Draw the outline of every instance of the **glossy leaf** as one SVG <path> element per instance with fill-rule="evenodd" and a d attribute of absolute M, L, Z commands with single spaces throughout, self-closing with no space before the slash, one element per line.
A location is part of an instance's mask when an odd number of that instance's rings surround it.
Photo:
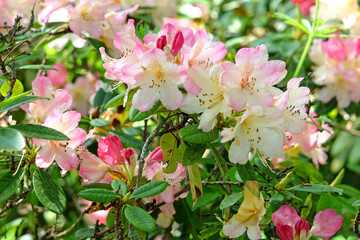
<path fill-rule="evenodd" d="M 190 143 L 200 144 L 209 143 L 217 139 L 219 135 L 219 130 L 216 128 L 211 131 L 207 132 L 203 132 L 202 130 L 198 129 L 198 124 L 192 124 L 194 125 L 190 125 L 186 126 L 179 131 L 179 134 L 182 139 L 182 140 L 186 141 Z"/>
<path fill-rule="evenodd" d="M 78 193 L 79 196 L 85 199 L 90 201 L 104 203 L 112 201 L 116 199 L 118 195 L 112 191 L 111 190 L 103 189 L 98 188 L 100 189 L 93 188 L 95 189 L 87 189 L 82 191 Z"/>
<path fill-rule="evenodd" d="M 334 192 L 340 194 L 338 195 L 342 195 L 343 191 L 342 189 L 334 187 L 328 185 L 312 184 L 311 186 L 301 185 L 297 185 L 293 187 L 292 186 L 289 190 L 301 191 L 315 193 L 319 194 L 321 193 L 330 192 Z"/>
<path fill-rule="evenodd" d="M 0 128 L 0 148 L 1 150 L 12 151 L 18 151 L 22 150 L 25 146 L 25 142 L 24 138 L 20 133 L 20 132 L 14 129 L 8 127 L 6 128 Z M 11 141 L 8 140 L 11 139 Z"/>
<path fill-rule="evenodd" d="M 247 181 L 256 181 L 256 177 L 255 172 L 252 165 L 251 164 L 249 160 L 247 163 L 243 165 L 239 164 L 236 164 L 237 171 L 241 179 L 244 183 Z"/>
<path fill-rule="evenodd" d="M 54 129 L 46 127 L 41 125 L 29 124 L 16 124 L 18 125 L 13 125 L 9 127 L 20 132 L 23 136 L 28 137 L 41 139 L 54 140 L 58 141 L 65 140 L 70 140 L 66 135 Z"/>
<path fill-rule="evenodd" d="M 64 192 L 60 186 L 57 183 L 49 174 L 42 170 L 36 170 L 33 175 L 33 184 L 36 195 L 40 202 L 49 210 L 58 214 L 62 214 L 66 207 L 66 197 Z"/>
<path fill-rule="evenodd" d="M 25 69 L 38 70 L 42 69 L 49 70 L 53 70 L 57 71 L 57 69 L 49 65 L 23 65 L 25 66 L 21 66 L 16 69 L 20 70 Z"/>
<path fill-rule="evenodd" d="M 24 88 L 22 83 L 18 80 L 17 79 L 13 87 L 11 96 L 9 97 L 14 97 L 19 95 L 23 93 L 24 92 Z M 6 97 L 9 89 L 10 87 L 10 81 L 8 81 L 1 85 L 0 92 L 2 96 Z"/>
<path fill-rule="evenodd" d="M 228 167 L 227 164 L 225 160 L 218 150 L 211 144 L 209 144 L 212 150 L 214 157 L 219 168 L 221 173 L 222 177 L 225 177 L 228 171 Z"/>
<path fill-rule="evenodd" d="M 26 103 L 28 103 L 36 100 L 43 99 L 49 99 L 45 97 L 33 96 L 24 96 L 20 98 L 11 102 L 0 109 L 0 112 L 5 112 L 20 106 Z"/>
<path fill-rule="evenodd" d="M 126 183 L 123 182 L 123 181 L 116 179 L 112 181 L 111 184 L 112 189 L 117 192 L 121 195 L 123 196 L 127 193 L 128 189 Z"/>
<path fill-rule="evenodd" d="M 154 104 L 153 108 L 148 111 L 144 112 L 142 112 L 137 109 L 133 107 L 132 106 L 129 113 L 129 117 L 130 121 L 134 122 L 143 120 L 149 117 L 154 114 L 161 104 L 161 103 L 162 102 L 158 101 Z"/>
<path fill-rule="evenodd" d="M 132 193 L 132 197 L 137 198 L 142 198 L 151 197 L 157 195 L 161 193 L 167 188 L 168 184 L 168 182 L 164 181 L 154 181 L 139 187 Z"/>
<path fill-rule="evenodd" d="M 155 229 L 156 225 L 154 220 L 150 215 L 150 214 L 141 208 L 134 206 L 130 206 L 125 209 L 125 215 L 128 221 L 135 227 L 141 230 L 148 232 L 153 232 Z"/>
<path fill-rule="evenodd" d="M 94 119 L 90 121 L 90 124 L 95 127 L 105 127 L 110 125 L 111 124 L 107 121 L 103 119 Z"/>
<path fill-rule="evenodd" d="M 234 193 L 228 196 L 221 201 L 220 205 L 220 209 L 222 210 L 228 207 L 230 207 L 234 205 L 243 195 L 243 193 L 241 192 L 236 192 L 238 193 Z"/>
<path fill-rule="evenodd" d="M 12 196 L 18 188 L 23 178 L 25 172 L 23 168 L 20 168 L 14 176 L 14 172 L 9 170 L 4 173 L 3 172 L 0 176 L 0 202 L 2 202 L 6 200 Z"/>
<path fill-rule="evenodd" d="M 206 145 L 204 144 L 194 144 L 190 145 L 187 145 L 185 150 L 183 154 L 182 161 L 182 165 L 185 166 L 191 165 L 195 163 L 201 159 L 203 155 L 206 150 Z"/>

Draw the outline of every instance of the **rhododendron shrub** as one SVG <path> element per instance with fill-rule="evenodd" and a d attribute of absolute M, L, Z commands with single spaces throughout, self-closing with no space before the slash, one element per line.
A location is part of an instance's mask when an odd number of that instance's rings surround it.
<path fill-rule="evenodd" d="M 360 26 L 357 1 L 298 0 L 229 2 L 223 1 L 158 1 L 78 0 L 12 1 L 0 0 L 0 235 L 7 239 L 249 239 L 360 239 L 359 184 L 356 177 L 360 172 L 360 123 L 358 119 L 360 94 L 359 68 L 360 42 L 356 35 Z"/>

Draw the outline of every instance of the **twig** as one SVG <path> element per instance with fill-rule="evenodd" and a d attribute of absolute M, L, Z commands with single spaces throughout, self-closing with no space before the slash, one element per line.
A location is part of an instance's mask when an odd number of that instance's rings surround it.
<path fill-rule="evenodd" d="M 82 219 L 85 213 L 85 211 L 82 211 L 81 213 L 75 222 L 67 229 L 61 232 L 54 235 L 52 236 L 56 239 L 64 236 L 76 228 L 77 224 L 79 224 L 79 223 Z"/>
<path fill-rule="evenodd" d="M 357 213 L 354 221 L 353 230 L 357 237 L 360 237 L 359 229 L 360 219 L 360 207 L 359 210 Z"/>
<path fill-rule="evenodd" d="M 114 231 L 114 226 L 111 227 L 106 229 L 102 231 L 94 233 L 93 237 L 98 238 L 96 239 L 100 239 L 106 235 L 106 234 L 111 232 Z"/>
<path fill-rule="evenodd" d="M 115 236 L 116 240 L 120 240 L 119 227 L 119 209 L 120 208 L 116 207 L 115 220 L 114 227 L 115 225 Z"/>
<path fill-rule="evenodd" d="M 139 162 L 138 175 L 137 183 L 136 188 L 140 187 L 141 183 L 142 173 L 145 161 L 145 154 L 147 153 L 149 145 L 150 145 L 153 139 L 157 136 L 158 136 L 160 130 L 166 123 L 166 122 L 170 117 L 170 112 L 168 116 L 168 117 L 163 120 L 150 135 L 146 140 L 141 152 L 141 153 L 138 159 Z"/>

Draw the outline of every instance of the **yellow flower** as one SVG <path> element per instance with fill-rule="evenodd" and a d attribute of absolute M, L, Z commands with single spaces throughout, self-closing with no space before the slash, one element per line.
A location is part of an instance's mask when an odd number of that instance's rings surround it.
<path fill-rule="evenodd" d="M 224 225 L 223 230 L 224 234 L 231 238 L 236 238 L 244 234 L 247 229 L 248 238 L 252 240 L 261 238 L 261 234 L 259 226 L 259 223 L 262 217 L 265 213 L 264 202 L 263 198 L 259 190 L 258 182 L 254 181 L 247 181 L 244 190 L 244 200 L 241 205 L 237 214 L 236 214 Z"/>

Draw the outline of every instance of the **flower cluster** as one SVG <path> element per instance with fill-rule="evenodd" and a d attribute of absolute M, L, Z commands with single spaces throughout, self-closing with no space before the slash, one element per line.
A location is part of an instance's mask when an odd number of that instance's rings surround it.
<path fill-rule="evenodd" d="M 82 129 L 77 127 L 81 118 L 81 114 L 75 111 L 67 111 L 71 105 L 72 99 L 70 95 L 66 90 L 60 89 L 53 91 L 53 86 L 50 79 L 44 76 L 38 76 L 32 83 L 32 88 L 35 95 L 49 98 L 49 100 L 45 99 L 38 100 L 21 106 L 23 109 L 30 114 L 34 121 L 42 125 L 59 131 L 65 134 L 70 139 L 67 141 L 60 141 L 40 139 L 34 139 L 34 144 L 42 149 L 37 153 L 36 160 L 36 165 L 42 168 L 47 168 L 54 160 L 65 172 L 78 167 L 79 161 L 77 155 L 78 147 L 84 143 L 87 138 L 87 133 Z"/>
<path fill-rule="evenodd" d="M 226 55 L 225 45 L 221 42 L 212 42 L 204 29 L 194 32 L 190 29 L 177 30 L 170 24 L 164 25 L 157 34 L 153 33 L 147 34 L 142 41 L 135 34 L 134 22 L 130 19 L 125 30 L 118 33 L 113 44 L 121 52 L 121 58 L 117 59 L 111 58 L 107 55 L 104 48 L 100 48 L 106 71 L 105 75 L 108 79 L 127 84 L 129 89 L 139 87 L 133 98 L 132 105 L 141 111 L 149 111 L 159 99 L 168 110 L 175 110 L 179 108 L 187 114 L 201 113 L 199 128 L 206 132 L 215 127 L 219 113 L 228 118 L 234 112 L 236 124 L 232 127 L 222 130 L 223 142 L 234 139 L 229 152 L 230 162 L 246 164 L 251 148 L 267 156 L 283 156 L 283 141 L 286 131 L 296 134 L 300 134 L 305 126 L 305 105 L 309 100 L 309 89 L 305 87 L 300 87 L 301 78 L 291 79 L 288 83 L 288 89 L 284 92 L 274 86 L 282 80 L 286 74 L 284 61 L 274 60 L 269 61 L 266 47 L 262 45 L 255 48 L 244 48 L 239 50 L 236 56 L 235 63 L 227 62 L 220 63 Z M 181 84 L 187 92 L 186 96 L 178 89 Z"/>
<path fill-rule="evenodd" d="M 360 99 L 360 93 L 359 72 L 360 38 L 332 38 L 326 41 L 319 39 L 314 40 L 313 45 L 309 53 L 310 59 L 315 63 L 314 74 L 314 82 L 319 85 L 323 86 L 318 93 L 318 99 L 326 103 L 335 97 L 340 108 L 345 108 L 349 106 L 350 102 L 358 102 Z"/>
<path fill-rule="evenodd" d="M 332 236 L 341 228 L 343 220 L 343 216 L 337 215 L 335 211 L 331 209 L 327 209 L 316 214 L 314 220 L 312 228 L 310 230 L 310 224 L 306 221 L 300 218 L 295 209 L 294 209 L 287 205 L 282 205 L 279 210 L 275 212 L 272 216 L 272 220 L 276 227 L 276 232 L 281 240 L 289 240 L 300 239 L 305 240 L 310 239 L 311 235 L 325 239 L 328 239 Z"/>

